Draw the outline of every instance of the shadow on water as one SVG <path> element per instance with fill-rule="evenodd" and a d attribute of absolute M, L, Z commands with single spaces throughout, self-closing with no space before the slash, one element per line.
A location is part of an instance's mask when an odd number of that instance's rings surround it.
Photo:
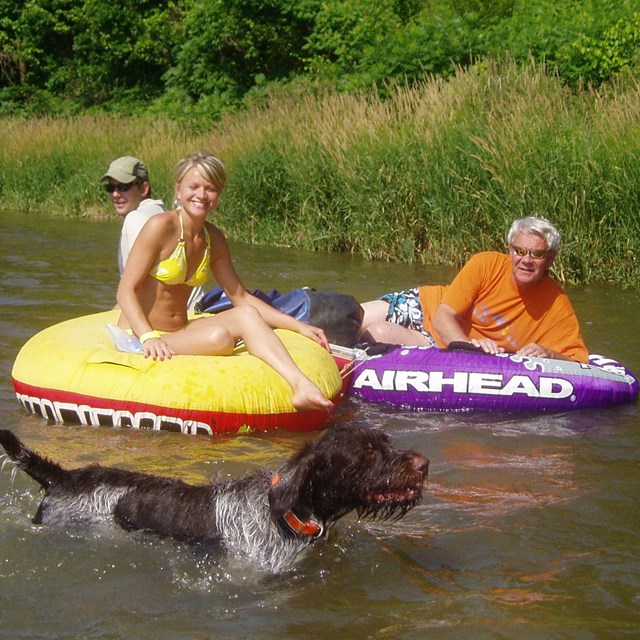
<path fill-rule="evenodd" d="M 637 405 L 555 415 L 445 414 L 405 412 L 346 399 L 329 422 L 371 425 L 388 431 L 397 447 L 416 449 L 431 458 L 430 475 L 422 503 L 400 521 L 367 523 L 350 516 L 288 572 L 268 577 L 241 563 L 218 558 L 206 550 L 110 528 L 56 530 L 31 524 L 39 500 L 36 483 L 6 464 L 0 476 L 0 586 L 3 596 L 0 624 L 2 638 L 336 638 L 577 638 L 633 638 L 640 628 L 640 551 L 636 505 L 640 497 L 640 412 Z M 118 224 L 5 214 L 1 217 L 3 287 L 0 293 L 0 328 L 5 346 L 1 360 L 0 407 L 3 422 L 31 446 L 71 467 L 96 462 L 203 482 L 212 476 L 235 476 L 262 466 L 275 468 L 312 435 L 279 432 L 210 437 L 48 424 L 19 410 L 10 382 L 11 365 L 19 348 L 31 335 L 55 322 L 110 307 L 117 278 L 115 254 Z M 235 264 L 247 287 L 291 289 L 304 285 L 350 293 L 362 301 L 416 283 L 447 281 L 452 271 L 420 266 L 368 263 L 354 257 L 234 245 Z M 603 287 L 576 287 L 569 290 L 591 349 L 619 360 L 640 372 L 640 348 L 634 338 L 640 304 L 639 293 Z"/>

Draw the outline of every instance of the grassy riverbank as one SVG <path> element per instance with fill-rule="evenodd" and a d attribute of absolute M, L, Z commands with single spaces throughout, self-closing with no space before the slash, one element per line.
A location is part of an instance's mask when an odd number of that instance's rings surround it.
<path fill-rule="evenodd" d="M 272 96 L 269 104 L 225 119 L 205 131 L 189 131 L 169 121 L 90 116 L 69 119 L 3 120 L 0 129 L 0 206 L 69 215 L 110 215 L 110 208 L 97 180 L 113 156 L 130 153 L 142 156 L 150 166 L 155 193 L 171 202 L 171 172 L 179 156 L 198 148 L 207 148 L 225 160 L 231 176 L 217 220 L 230 236 L 250 242 L 288 245 L 318 250 L 352 251 L 373 258 L 459 264 L 478 249 L 503 249 L 505 232 L 513 218 L 529 214 L 548 216 L 563 232 L 564 246 L 555 274 L 569 281 L 640 286 L 640 214 L 640 87 L 631 82 L 599 93 L 573 93 L 538 68 L 519 70 L 509 63 L 496 68 L 483 63 L 447 81 L 430 80 L 412 88 L 392 88 L 390 99 L 329 93 L 321 95 L 288 92 Z"/>

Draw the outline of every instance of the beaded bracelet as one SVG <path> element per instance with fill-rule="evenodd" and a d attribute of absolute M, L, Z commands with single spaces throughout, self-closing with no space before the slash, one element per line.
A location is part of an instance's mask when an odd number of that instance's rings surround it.
<path fill-rule="evenodd" d="M 155 330 L 153 330 L 142 334 L 139 339 L 141 344 L 143 344 L 147 341 L 151 339 L 158 338 L 162 335 L 159 331 Z"/>

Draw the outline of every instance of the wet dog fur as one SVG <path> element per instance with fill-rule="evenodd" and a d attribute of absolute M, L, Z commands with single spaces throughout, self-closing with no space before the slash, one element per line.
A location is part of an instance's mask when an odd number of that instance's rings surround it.
<path fill-rule="evenodd" d="M 396 450 L 385 433 L 376 429 L 338 425 L 326 431 L 319 439 L 307 443 L 276 472 L 263 469 L 229 480 L 218 480 L 202 485 L 191 485 L 181 480 L 96 465 L 69 470 L 28 448 L 10 430 L 0 430 L 0 442 L 10 459 L 44 488 L 44 496 L 33 519 L 34 523 L 49 525 L 89 524 L 113 521 L 126 530 L 139 530 L 194 543 L 210 543 L 225 553 L 238 555 L 256 562 L 266 571 L 276 572 L 287 568 L 302 550 L 327 533 L 334 523 L 352 510 L 361 518 L 378 519 L 400 518 L 419 502 L 428 470 L 428 459 L 417 452 Z"/>

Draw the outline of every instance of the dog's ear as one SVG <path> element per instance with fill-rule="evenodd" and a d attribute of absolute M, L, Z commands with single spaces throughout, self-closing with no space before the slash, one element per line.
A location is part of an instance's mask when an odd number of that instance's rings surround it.
<path fill-rule="evenodd" d="M 307 443 L 299 452 L 286 462 L 284 466 L 274 475 L 271 486 L 268 492 L 268 496 L 272 517 L 276 520 L 299 504 L 302 490 L 305 486 L 307 477 L 314 463 L 315 458 L 312 445 Z"/>

